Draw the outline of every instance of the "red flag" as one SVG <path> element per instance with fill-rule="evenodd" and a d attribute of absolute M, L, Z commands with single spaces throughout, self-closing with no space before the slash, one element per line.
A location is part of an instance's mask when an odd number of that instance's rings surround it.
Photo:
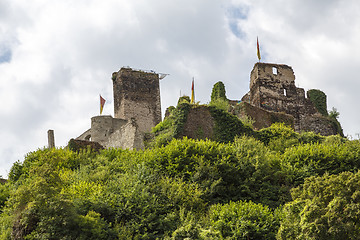
<path fill-rule="evenodd" d="M 257 38 L 257 55 L 260 63 L 261 56 L 260 53 L 259 45 L 258 36 Z"/>
<path fill-rule="evenodd" d="M 191 92 L 192 90 L 191 97 L 191 102 L 189 103 L 194 104 L 195 102 L 194 87 L 194 77 L 192 81 L 192 85 Z"/>
<path fill-rule="evenodd" d="M 100 114 L 101 116 L 104 106 L 104 105 L 106 101 L 104 98 L 102 98 L 101 94 L 100 97 Z"/>

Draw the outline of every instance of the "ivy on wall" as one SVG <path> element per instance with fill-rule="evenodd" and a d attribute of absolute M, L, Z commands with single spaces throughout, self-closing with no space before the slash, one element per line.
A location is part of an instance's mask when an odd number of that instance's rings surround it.
<path fill-rule="evenodd" d="M 188 96 L 183 96 L 179 98 L 178 103 L 176 108 L 172 106 L 168 109 L 169 116 L 167 117 L 161 122 L 153 128 L 151 133 L 154 134 L 152 138 L 150 137 L 145 144 L 148 147 L 157 147 L 165 145 L 173 139 L 179 137 L 183 130 L 184 125 L 187 119 L 188 114 L 191 108 L 190 99 Z"/>
<path fill-rule="evenodd" d="M 222 109 L 217 108 L 213 106 L 209 106 L 209 108 L 211 115 L 214 119 L 215 120 L 214 135 L 216 141 L 223 142 L 230 142 L 234 140 L 235 136 L 246 135 L 253 135 L 253 131 L 250 127 L 245 125 L 235 116 L 231 114 L 230 114 Z"/>
<path fill-rule="evenodd" d="M 315 106 L 318 111 L 324 116 L 328 116 L 327 107 L 327 98 L 325 93 L 320 90 L 316 89 L 312 89 L 308 91 L 307 92 L 307 96 Z"/>
<path fill-rule="evenodd" d="M 211 102 L 221 99 L 222 100 L 228 100 L 226 96 L 226 94 L 225 87 L 223 82 L 219 81 L 220 82 L 215 83 L 212 90 L 211 97 Z"/>

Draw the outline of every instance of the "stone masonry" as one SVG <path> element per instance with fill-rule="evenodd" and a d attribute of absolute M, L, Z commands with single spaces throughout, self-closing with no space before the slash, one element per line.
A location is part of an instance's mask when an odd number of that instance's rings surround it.
<path fill-rule="evenodd" d="M 113 82 L 114 106 L 114 114 L 115 118 L 128 119 L 135 118 L 141 132 L 150 132 L 152 127 L 156 126 L 161 120 L 161 109 L 159 83 L 159 75 L 155 73 L 151 72 L 137 71 L 130 68 L 123 68 L 118 72 L 114 72 L 112 76 Z"/>
<path fill-rule="evenodd" d="M 136 70 L 129 68 L 121 68 L 119 72 L 112 73 L 114 101 L 114 117 L 109 115 L 105 116 L 95 116 L 91 118 L 91 128 L 75 139 L 78 140 L 85 140 L 99 143 L 106 148 L 110 147 L 128 149 L 144 149 L 143 137 L 145 132 L 150 132 L 152 127 L 156 126 L 161 120 L 160 90 L 159 89 L 159 75 L 153 72 L 148 72 Z"/>
<path fill-rule="evenodd" d="M 327 119 L 320 114 L 310 99 L 306 98 L 304 89 L 295 87 L 295 76 L 291 67 L 286 65 L 266 63 L 256 63 L 250 75 L 250 90 L 242 99 L 242 101 L 247 102 L 256 107 L 272 112 L 276 112 L 288 114 L 294 117 L 294 128 L 296 132 L 307 131 L 311 131 L 325 135 L 332 135 L 337 133 L 336 130 Z"/>

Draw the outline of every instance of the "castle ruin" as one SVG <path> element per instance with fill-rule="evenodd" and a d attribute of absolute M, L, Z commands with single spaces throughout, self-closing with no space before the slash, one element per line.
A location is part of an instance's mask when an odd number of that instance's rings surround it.
<path fill-rule="evenodd" d="M 159 81 L 159 75 L 152 71 L 140 71 L 126 67 L 112 74 L 114 101 L 114 116 L 95 116 L 91 118 L 91 128 L 79 136 L 75 141 L 86 141 L 97 142 L 104 148 L 144 149 L 144 133 L 150 132 L 161 120 L 161 111 Z M 275 122 L 284 122 L 294 127 L 296 132 L 310 131 L 324 135 L 334 135 L 340 132 L 328 117 L 321 114 L 309 97 L 305 95 L 304 89 L 296 87 L 294 72 L 290 66 L 280 64 L 260 63 L 255 64 L 250 76 L 250 91 L 242 99 L 242 104 L 238 106 L 238 101 L 229 101 L 234 109 L 241 108 L 240 114 L 232 113 L 241 118 L 241 113 L 254 120 L 254 128 L 259 129 L 268 127 Z M 190 113 L 188 117 L 193 118 L 192 123 L 199 121 L 202 130 L 206 121 L 206 132 L 202 135 L 206 136 L 211 135 L 214 122 L 211 116 L 204 110 Z M 185 123 L 183 136 L 193 136 L 193 128 L 188 128 Z"/>
<path fill-rule="evenodd" d="M 299 132 L 304 131 L 312 131 L 324 135 L 333 135 L 338 133 L 331 122 L 318 111 L 312 101 L 307 97 L 305 97 L 305 92 L 303 88 L 297 88 L 295 84 L 295 77 L 292 67 L 281 64 L 261 63 L 259 62 L 255 64 L 250 76 L 250 91 L 241 99 L 262 111 L 264 110 L 271 113 L 283 113 L 293 117 L 293 124 L 295 131 Z M 255 121 L 262 116 L 252 114 Z"/>
<path fill-rule="evenodd" d="M 89 141 L 97 142 L 106 148 L 140 149 L 144 149 L 143 136 L 145 132 L 150 132 L 152 127 L 156 126 L 161 120 L 161 107 L 160 100 L 159 77 L 158 73 L 135 70 L 128 68 L 121 68 L 119 71 L 112 73 L 114 101 L 114 117 L 106 115 L 95 116 L 91 118 L 91 128 L 75 139 Z"/>

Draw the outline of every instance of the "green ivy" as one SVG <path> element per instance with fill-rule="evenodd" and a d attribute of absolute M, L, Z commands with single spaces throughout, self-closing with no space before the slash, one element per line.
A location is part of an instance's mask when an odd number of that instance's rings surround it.
<path fill-rule="evenodd" d="M 169 116 L 165 118 L 165 119 L 152 129 L 153 138 L 148 139 L 145 146 L 152 147 L 161 146 L 165 145 L 173 139 L 179 137 L 183 130 L 183 128 L 187 118 L 187 116 L 191 108 L 190 101 L 188 96 L 184 96 L 179 98 L 178 104 L 176 108 L 174 108 L 169 112 Z"/>
<path fill-rule="evenodd" d="M 315 106 L 318 111 L 324 116 L 328 116 L 327 107 L 327 98 L 325 93 L 320 90 L 316 89 L 312 89 L 308 91 L 307 94 L 308 97 Z"/>
<path fill-rule="evenodd" d="M 230 114 L 222 109 L 217 108 L 212 106 L 209 106 L 209 108 L 211 115 L 214 119 L 215 120 L 215 124 L 214 133 L 216 141 L 223 142 L 231 142 L 234 140 L 235 136 L 240 136 L 245 134 L 248 135 L 253 135 L 253 131 L 249 126 L 245 126 L 236 116 Z"/>
<path fill-rule="evenodd" d="M 211 102 L 215 101 L 216 100 L 221 99 L 227 101 L 228 101 L 227 97 L 226 96 L 225 86 L 224 86 L 223 82 L 220 81 L 215 84 L 214 84 L 211 95 Z"/>

